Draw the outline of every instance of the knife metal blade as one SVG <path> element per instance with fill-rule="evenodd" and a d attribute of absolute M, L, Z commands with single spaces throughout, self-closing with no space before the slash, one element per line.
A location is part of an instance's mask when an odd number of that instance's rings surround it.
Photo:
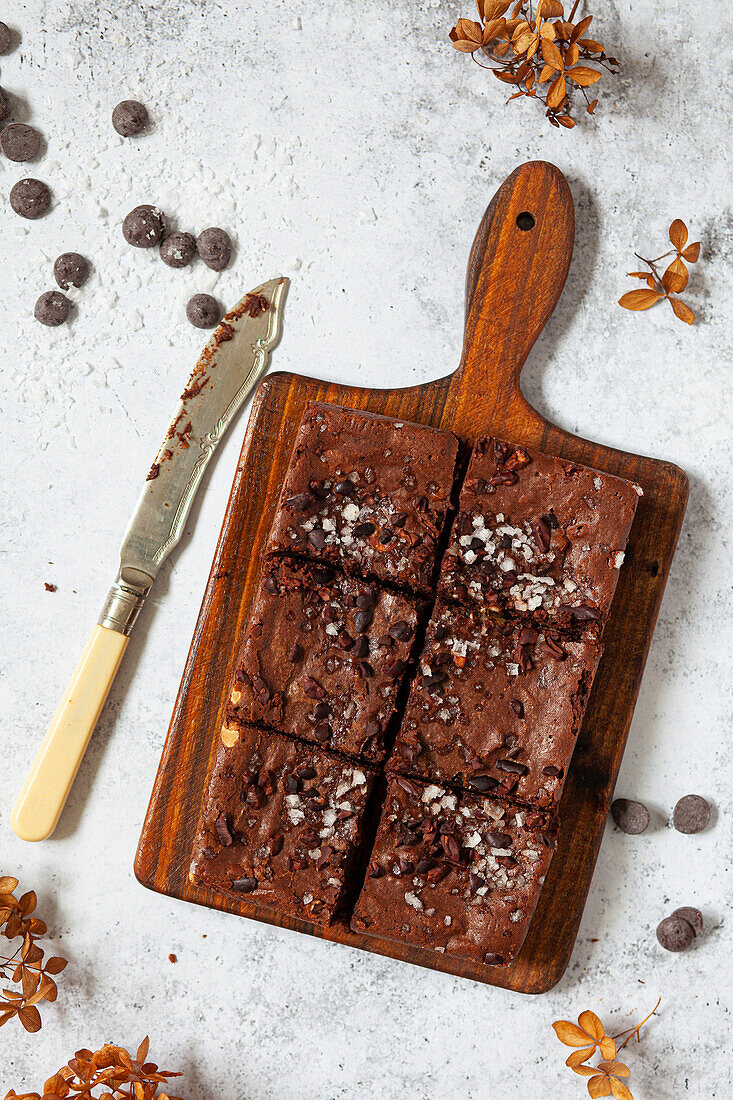
<path fill-rule="evenodd" d="M 98 622 L 128 635 L 163 561 L 181 537 L 197 489 L 207 465 L 231 421 L 266 370 L 270 352 L 279 339 L 283 304 L 289 282 L 284 278 L 272 279 L 247 295 L 220 322 L 194 368 L 165 437 L 155 457 L 121 547 L 119 575 L 108 596 Z"/>

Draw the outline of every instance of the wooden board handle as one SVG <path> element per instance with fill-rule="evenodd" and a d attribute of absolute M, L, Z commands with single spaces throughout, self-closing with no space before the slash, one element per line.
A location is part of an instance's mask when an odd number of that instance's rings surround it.
<path fill-rule="evenodd" d="M 482 219 L 472 247 L 467 271 L 465 332 L 461 365 L 451 379 L 446 420 L 456 425 L 463 419 L 480 417 L 485 424 L 501 417 L 511 425 L 513 405 L 526 416 L 527 407 L 519 387 L 519 376 L 525 360 L 556 305 L 568 274 L 574 243 L 574 205 L 567 182 L 560 170 L 545 161 L 525 162 L 510 175 L 495 194 Z M 476 393 L 487 406 L 476 410 Z"/>
<path fill-rule="evenodd" d="M 48 837 L 54 830 L 129 640 L 127 636 L 102 626 L 96 626 L 77 665 L 63 698 L 51 722 L 11 815 L 11 827 L 20 838 L 27 841 L 39 841 Z"/>

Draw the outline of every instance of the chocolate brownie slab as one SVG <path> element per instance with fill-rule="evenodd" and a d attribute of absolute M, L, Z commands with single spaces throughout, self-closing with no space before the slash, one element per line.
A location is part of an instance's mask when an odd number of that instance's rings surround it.
<path fill-rule="evenodd" d="M 436 561 L 436 549 L 450 503 L 458 445 L 457 437 L 438 429 L 324 403 L 308 403 L 301 422 L 268 545 L 269 553 L 294 553 L 317 561 L 337 563 L 349 573 L 374 577 L 417 592 L 429 591 Z"/>
<path fill-rule="evenodd" d="M 571 640 L 526 624 L 501 620 L 478 611 L 450 606 L 437 601 L 390 764 L 399 771 L 439 782 L 456 783 L 473 790 L 511 797 L 538 807 L 551 807 L 559 802 L 601 650 L 592 639 Z"/>
<path fill-rule="evenodd" d="M 322 751 L 314 746 L 229 720 L 222 730 L 216 761 L 197 835 L 191 867 L 191 879 L 197 883 L 228 894 L 248 898 L 280 912 L 326 924 L 333 919 L 351 882 L 349 877 L 361 839 L 367 801 L 377 775 L 372 769 Z"/>
<path fill-rule="evenodd" d="M 490 965 L 506 964 L 516 956 L 526 935 L 553 853 L 552 823 L 545 813 L 512 807 L 491 798 L 451 792 L 437 785 L 428 785 L 400 776 L 388 776 L 388 790 L 365 881 L 350 925 L 355 931 L 405 942 Z"/>
<path fill-rule="evenodd" d="M 476 442 L 460 496 L 459 511 L 443 561 L 439 591 L 445 598 L 568 629 L 582 627 L 600 633 L 608 615 L 641 489 L 632 483 L 582 466 L 492 438 L 483 438 Z"/>
<path fill-rule="evenodd" d="M 231 712 L 240 720 L 268 725 L 279 731 L 378 763 L 384 757 L 384 736 L 393 713 L 414 640 L 417 616 L 413 600 L 371 582 L 362 581 L 325 566 L 282 559 L 271 562 L 265 571 L 252 611 L 230 699 Z"/>

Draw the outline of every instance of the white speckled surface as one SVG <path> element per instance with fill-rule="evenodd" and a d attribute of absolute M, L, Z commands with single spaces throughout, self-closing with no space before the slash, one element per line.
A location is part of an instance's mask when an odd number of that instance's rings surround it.
<path fill-rule="evenodd" d="M 8 0 L 0 17 L 22 33 L 22 44 L 0 62 L 0 83 L 21 99 L 19 116 L 43 130 L 48 150 L 36 166 L 0 164 L 0 222 L 3 508 L 0 565 L 2 648 L 0 771 L 2 868 L 36 888 L 57 949 L 72 960 L 39 1036 L 28 1036 L 13 1022 L 0 1032 L 0 1087 L 36 1087 L 78 1047 L 113 1039 L 131 1046 L 150 1031 L 154 1057 L 184 1071 L 187 1100 L 467 1098 L 583 1097 L 586 1084 L 568 1071 L 549 1023 L 592 1007 L 617 1031 L 664 999 L 640 1046 L 626 1048 L 635 1100 L 731 1097 L 731 784 L 729 616 L 730 419 L 723 400 L 732 356 L 733 167 L 726 125 L 732 98 L 706 73 L 711 57 L 733 31 L 733 10 L 710 0 L 623 0 L 599 5 L 594 32 L 625 57 L 625 77 L 604 82 L 597 119 L 571 133 L 551 131 L 526 103 L 503 108 L 501 88 L 444 41 L 460 7 L 445 0 L 308 5 L 279 2 Z M 375 384 L 406 384 L 442 375 L 459 360 L 464 266 L 478 219 L 497 185 L 521 160 L 546 157 L 567 172 L 577 205 L 577 248 L 565 295 L 523 374 L 526 393 L 543 412 L 579 434 L 675 461 L 691 475 L 690 506 L 638 703 L 617 793 L 643 799 L 657 812 L 650 834 L 630 839 L 608 827 L 572 963 L 552 994 L 528 999 L 174 902 L 144 891 L 132 878 L 133 855 L 228 494 L 245 423 L 240 419 L 220 452 L 182 547 L 163 572 L 136 632 L 56 836 L 40 846 L 24 846 L 9 830 L 7 813 L 111 579 L 126 519 L 202 338 L 182 317 L 188 295 L 210 289 L 229 304 L 262 278 L 283 272 L 293 279 L 276 367 Z M 689 330 L 662 307 L 634 316 L 615 306 L 636 247 L 653 255 L 673 217 L 685 217 L 704 249 L 688 295 L 702 322 Z M 201 266 L 176 272 L 122 242 L 120 219 L 134 204 L 157 201 L 186 230 L 220 223 L 237 237 L 236 261 L 220 278 Z M 33 302 L 52 283 L 52 260 L 66 248 L 86 252 L 96 267 L 71 326 L 49 331 L 32 321 Z M 703 909 L 706 935 L 684 956 L 664 954 L 653 936 L 657 921 L 683 903 Z M 50 182 L 57 204 L 43 222 L 21 222 L 6 204 L 11 183 L 29 173 Z M 678 797 L 694 790 L 716 803 L 714 822 L 700 837 L 683 837 L 663 823 Z M 113 104 L 130 95 L 145 100 L 156 123 L 149 136 L 124 142 L 109 125 Z"/>

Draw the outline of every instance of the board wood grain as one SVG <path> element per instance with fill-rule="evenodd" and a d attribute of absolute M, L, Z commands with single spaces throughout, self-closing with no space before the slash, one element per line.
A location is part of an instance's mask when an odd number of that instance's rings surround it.
<path fill-rule="evenodd" d="M 520 166 L 497 191 L 482 220 L 468 262 L 465 335 L 461 364 L 450 377 L 402 390 L 375 390 L 339 385 L 290 373 L 275 373 L 263 379 L 254 402 L 217 549 L 171 721 L 135 860 L 135 872 L 142 885 L 169 895 L 438 970 L 527 993 L 545 992 L 559 980 L 569 961 L 586 900 L 665 584 L 686 506 L 688 484 L 684 473 L 673 464 L 608 448 L 573 435 L 546 420 L 526 402 L 520 388 L 520 369 L 558 300 L 572 259 L 575 211 L 567 182 L 556 167 L 541 161 Z M 343 922 L 328 928 L 274 913 L 246 899 L 234 900 L 190 883 L 188 873 L 194 836 L 236 659 L 238 640 L 246 627 L 266 540 L 304 404 L 314 398 L 453 430 L 469 446 L 482 434 L 493 433 L 637 482 L 643 489 L 604 642 L 607 648 L 594 686 L 560 807 L 561 825 L 558 846 L 528 937 L 517 959 L 506 969 L 491 968 L 352 932 Z"/>

